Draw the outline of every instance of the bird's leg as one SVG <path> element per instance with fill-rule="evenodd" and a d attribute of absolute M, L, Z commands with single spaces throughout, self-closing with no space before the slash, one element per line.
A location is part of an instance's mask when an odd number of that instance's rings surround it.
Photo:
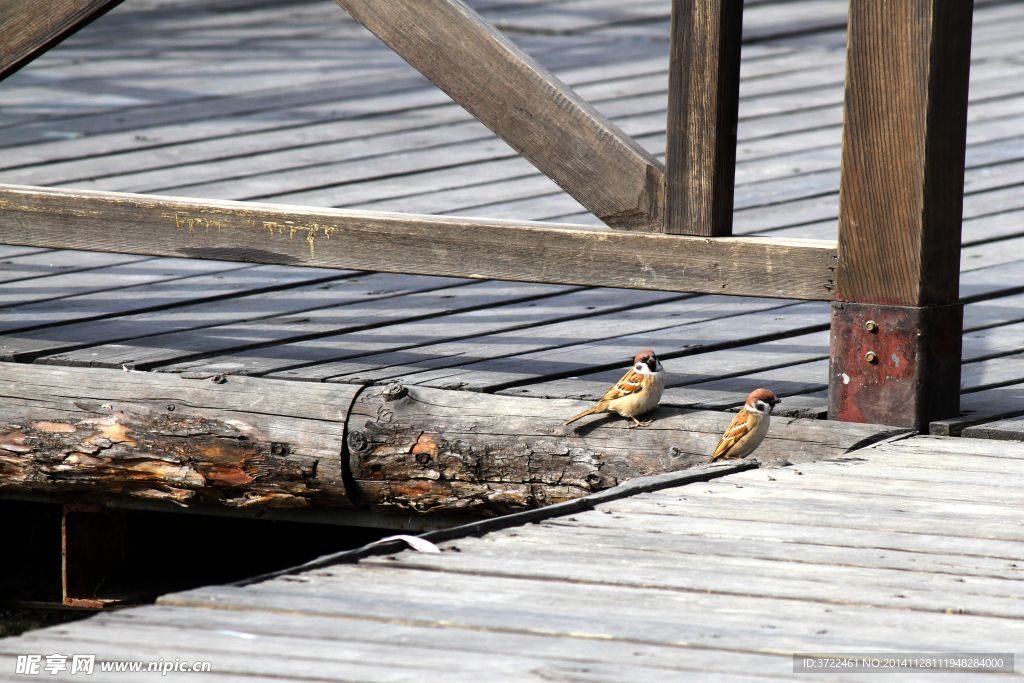
<path fill-rule="evenodd" d="M 653 423 L 651 420 L 643 422 L 639 421 L 636 417 L 631 417 L 635 423 L 628 426 L 627 428 L 634 428 L 643 426 L 644 427 L 648 426 Z"/>

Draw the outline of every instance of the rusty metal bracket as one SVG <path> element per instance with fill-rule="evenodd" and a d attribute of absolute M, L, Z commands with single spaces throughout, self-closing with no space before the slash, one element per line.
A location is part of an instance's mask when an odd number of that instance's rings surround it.
<path fill-rule="evenodd" d="M 931 421 L 959 415 L 960 375 L 963 303 L 924 307 L 911 307 L 835 302 L 832 306 L 832 321 L 829 386 L 829 418 L 851 422 L 883 424 L 913 428 L 926 432 Z"/>

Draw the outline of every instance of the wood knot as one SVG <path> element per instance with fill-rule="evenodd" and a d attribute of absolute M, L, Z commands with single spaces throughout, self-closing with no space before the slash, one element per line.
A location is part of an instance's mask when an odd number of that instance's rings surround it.
<path fill-rule="evenodd" d="M 422 465 L 428 464 L 432 457 L 436 459 L 438 455 L 438 447 L 436 441 L 433 436 L 424 434 L 419 437 L 416 444 L 412 447 L 412 452 L 415 456 L 416 461 Z"/>
<path fill-rule="evenodd" d="M 352 453 L 360 453 L 369 451 L 373 447 L 363 432 L 354 430 L 347 435 L 347 442 L 349 449 Z"/>
<path fill-rule="evenodd" d="M 290 451 L 288 444 L 280 443 L 272 443 L 271 448 L 272 454 L 279 456 L 287 456 Z"/>
<path fill-rule="evenodd" d="M 385 401 L 393 401 L 402 398 L 408 394 L 408 390 L 399 382 L 391 382 L 382 390 L 381 395 Z"/>

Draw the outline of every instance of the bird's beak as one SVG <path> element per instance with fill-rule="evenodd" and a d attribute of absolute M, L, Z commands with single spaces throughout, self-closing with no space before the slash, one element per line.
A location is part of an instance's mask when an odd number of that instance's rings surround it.
<path fill-rule="evenodd" d="M 771 401 L 771 405 L 774 406 L 779 404 L 782 402 L 781 399 L 776 398 Z"/>

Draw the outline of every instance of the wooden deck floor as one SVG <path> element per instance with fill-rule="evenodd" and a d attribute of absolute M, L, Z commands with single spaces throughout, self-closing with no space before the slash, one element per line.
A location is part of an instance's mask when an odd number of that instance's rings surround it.
<path fill-rule="evenodd" d="M 129 609 L 0 641 L 0 680 L 24 680 L 11 675 L 17 654 L 94 654 L 103 661 L 210 661 L 214 680 L 474 681 L 841 681 L 880 680 L 878 674 L 793 673 L 792 653 L 1016 652 L 1019 661 L 1024 635 L 1024 532 L 1018 483 L 1024 474 L 1024 445 L 962 438 L 914 437 L 859 450 L 847 458 L 749 471 L 600 504 L 593 510 L 441 544 L 440 555 L 407 551 L 284 577 L 245 587 L 215 586 L 164 596 L 156 605 Z M 1008 674 L 894 673 L 899 681 L 1006 681 Z M 90 680 L 118 681 L 126 675 L 97 670 Z M 197 674 L 170 673 L 165 680 L 193 680 Z"/>
<path fill-rule="evenodd" d="M 208 587 L 164 597 L 157 603 L 0 641 L 0 680 L 25 680 L 12 673 L 16 654 L 81 653 L 109 660 L 210 660 L 215 681 L 346 680 L 375 681 L 866 680 L 870 674 L 792 674 L 793 652 L 1021 652 L 1024 537 L 1019 494 L 1024 446 L 991 439 L 1024 440 L 1024 35 L 1024 2 L 976 0 L 961 279 L 965 313 L 962 417 L 933 424 L 932 434 L 859 450 L 841 459 L 755 470 L 602 504 L 590 511 L 444 544 L 441 555 L 406 552 L 243 587 Z M 407 384 L 538 397 L 594 398 L 615 380 L 638 348 L 657 349 L 670 373 L 664 404 L 722 410 L 738 405 L 749 390 L 766 385 L 785 398 L 783 414 L 825 417 L 829 315 L 827 303 L 691 295 L 0 247 L 0 350 L 4 361 L 190 373 L 241 373 L 291 381 L 368 383 L 400 378 Z M 327 0 L 129 0 L 0 86 L 0 182 L 48 186 L 415 212 L 584 223 L 595 219 Z M 847 6 L 840 0 L 747 0 L 735 209 L 737 234 L 835 238 Z M 664 149 L 669 3 L 596 0 L 475 0 L 472 4 L 653 153 Z M 898 680 L 961 681 L 963 674 L 902 673 Z M 97 671 L 90 680 L 128 680 Z"/>
<path fill-rule="evenodd" d="M 737 405 L 751 388 L 767 385 L 788 399 L 782 408 L 803 415 L 824 416 L 829 314 L 827 304 L 333 271 L 7 247 L 0 250 L 0 350 L 7 361 L 181 372 L 229 372 L 296 380 L 367 383 L 401 377 L 407 383 L 544 397 L 597 397 L 639 347 L 656 348 L 670 373 L 666 404 L 719 409 Z M 283 3 L 227 0 L 131 0 L 0 86 L 0 182 L 328 206 L 554 221 L 595 222 L 582 208 L 327 0 Z M 966 306 L 962 418 L 934 425 L 933 433 L 957 434 L 968 425 L 1024 415 L 1024 46 L 1024 3 L 978 1 L 975 18 L 961 287 Z M 846 7 L 842 0 L 747 2 L 735 205 L 737 234 L 834 238 L 836 230 Z M 474 5 L 653 153 L 663 153 L 667 71 L 668 2 L 645 2 L 625 8 L 606 1 L 480 2 Z M 1019 434 L 1011 423 L 977 431 L 982 437 Z"/>

